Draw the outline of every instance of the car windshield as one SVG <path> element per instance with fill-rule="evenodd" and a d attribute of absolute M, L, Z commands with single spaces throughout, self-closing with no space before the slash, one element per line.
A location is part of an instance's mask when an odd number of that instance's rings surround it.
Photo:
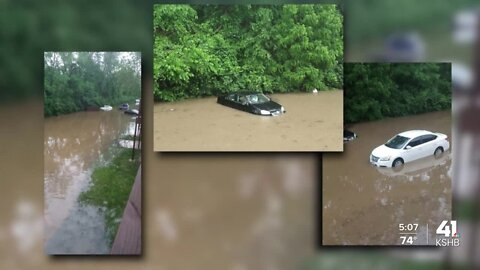
<path fill-rule="evenodd" d="M 259 104 L 264 103 L 270 101 L 270 99 L 268 97 L 263 94 L 251 94 L 253 95 L 248 95 L 246 96 L 250 104 Z"/>
<path fill-rule="evenodd" d="M 391 139 L 384 145 L 390 148 L 397 149 L 399 149 L 403 147 L 409 139 L 409 138 L 398 135 L 397 135 Z"/>

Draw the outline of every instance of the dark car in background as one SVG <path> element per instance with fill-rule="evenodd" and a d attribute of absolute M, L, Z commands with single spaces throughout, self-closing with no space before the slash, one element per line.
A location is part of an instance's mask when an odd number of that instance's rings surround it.
<path fill-rule="evenodd" d="M 139 115 L 139 110 L 135 109 L 130 109 L 123 112 L 126 114 L 131 115 Z"/>
<path fill-rule="evenodd" d="M 345 129 L 344 128 L 343 135 L 343 141 L 346 142 L 351 141 L 357 138 L 357 134 L 349 130 Z"/>
<path fill-rule="evenodd" d="M 129 104 L 127 103 L 123 103 L 125 104 L 121 104 L 119 107 L 119 109 L 125 111 L 129 109 Z"/>
<path fill-rule="evenodd" d="M 275 116 L 280 115 L 286 112 L 283 106 L 273 101 L 267 96 L 262 93 L 254 92 L 242 92 L 238 93 L 234 93 L 223 96 L 219 96 L 217 99 L 217 103 L 233 108 L 244 111 L 259 115 L 271 116 Z"/>

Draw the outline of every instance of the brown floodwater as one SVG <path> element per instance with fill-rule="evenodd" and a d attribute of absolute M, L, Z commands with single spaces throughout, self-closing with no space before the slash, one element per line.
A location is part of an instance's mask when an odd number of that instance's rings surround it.
<path fill-rule="evenodd" d="M 147 152 L 146 177 L 150 184 L 144 191 L 150 211 L 146 217 L 147 223 L 146 251 L 147 256 L 154 255 L 157 269 L 300 269 L 305 261 L 314 254 L 315 240 L 315 195 L 318 163 L 315 155 L 311 154 L 296 155 L 252 154 L 194 154 L 172 153 L 164 154 Z"/>
<path fill-rule="evenodd" d="M 1 126 L 0 140 L 9 143 L 0 144 L 0 155 L 2 179 L 0 183 L 5 191 L 0 199 L 0 269 L 82 269 L 93 268 L 101 270 L 146 269 L 238 269 L 300 269 L 315 253 L 315 196 L 318 160 L 316 154 L 253 154 L 241 153 L 191 154 L 162 155 L 144 149 L 153 149 L 153 124 L 153 98 L 145 98 L 143 105 L 144 120 L 142 141 L 143 231 L 142 248 L 144 255 L 140 258 L 117 258 L 110 260 L 97 257 L 81 258 L 61 258 L 44 255 L 43 206 L 44 201 L 43 138 L 42 101 L 0 107 L 1 115 L 16 116 L 0 118 Z M 144 94 L 151 93 L 152 80 L 144 82 Z"/>
<path fill-rule="evenodd" d="M 169 103 L 156 103 L 154 107 L 154 151 L 343 151 L 343 91 L 335 90 L 333 91 L 322 91 L 316 94 L 306 93 L 272 94 L 272 99 L 285 107 L 287 113 L 276 117 L 259 116 L 218 104 L 215 97 Z"/>
<path fill-rule="evenodd" d="M 45 239 L 45 251 L 50 254 L 83 253 L 105 253 L 110 251 L 105 239 L 105 231 L 103 217 L 95 207 L 78 205 L 77 199 L 80 193 L 85 190 L 89 185 L 93 168 L 111 158 L 109 154 L 112 146 L 116 144 L 117 139 L 123 135 L 130 133 L 133 117 L 123 114 L 123 111 L 113 110 L 109 112 L 98 111 L 94 112 L 80 112 L 54 117 L 47 117 L 44 122 L 44 203 Z"/>
<path fill-rule="evenodd" d="M 347 127 L 359 135 L 356 140 L 346 143 L 344 153 L 324 153 L 323 164 L 323 181 L 322 185 L 323 203 L 323 245 L 395 245 L 401 243 L 398 227 L 400 223 L 419 223 L 415 244 L 420 245 L 430 244 L 434 245 L 435 231 L 442 220 L 451 219 L 452 187 L 452 168 L 451 151 L 445 152 L 441 158 L 428 157 L 405 164 L 402 170 L 396 171 L 390 168 L 378 168 L 369 164 L 369 156 L 372 150 L 400 132 L 413 129 L 423 129 L 447 134 L 451 144 L 451 111 L 444 111 L 356 124 Z"/>

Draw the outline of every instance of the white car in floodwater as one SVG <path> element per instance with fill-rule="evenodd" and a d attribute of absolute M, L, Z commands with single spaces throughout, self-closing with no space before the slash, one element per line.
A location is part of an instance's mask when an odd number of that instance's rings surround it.
<path fill-rule="evenodd" d="M 112 106 L 108 105 L 104 105 L 103 107 L 100 107 L 100 110 L 105 111 L 111 111 L 113 109 Z"/>
<path fill-rule="evenodd" d="M 424 130 L 410 130 L 397 134 L 386 143 L 376 148 L 371 152 L 370 161 L 373 165 L 381 167 L 397 167 L 409 162 L 432 155 L 438 156 L 449 149 L 450 145 L 447 135 L 440 133 L 435 133 Z"/>

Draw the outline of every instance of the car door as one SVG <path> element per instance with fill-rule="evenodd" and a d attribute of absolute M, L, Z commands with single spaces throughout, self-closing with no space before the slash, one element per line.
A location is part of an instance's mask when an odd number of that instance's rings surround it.
<path fill-rule="evenodd" d="M 438 146 L 438 141 L 436 140 L 437 136 L 432 134 L 430 135 L 424 135 L 424 140 L 422 152 L 422 156 L 424 157 L 428 156 L 433 155 L 433 154 L 435 150 Z"/>
<path fill-rule="evenodd" d="M 420 137 L 420 142 L 417 146 L 418 150 L 418 155 L 417 159 L 425 157 L 430 155 L 431 141 L 430 135 L 423 135 L 421 136 Z"/>
<path fill-rule="evenodd" d="M 403 156 L 402 157 L 404 160 L 404 162 L 409 162 L 417 159 L 421 157 L 422 153 L 421 152 L 421 147 L 419 147 L 422 143 L 422 136 L 418 136 L 410 141 L 404 148 Z"/>
<path fill-rule="evenodd" d="M 245 98 L 245 96 L 240 94 L 241 95 L 236 95 L 233 104 L 232 104 L 234 108 L 244 111 L 247 111 L 244 104 Z"/>
<path fill-rule="evenodd" d="M 223 104 L 233 108 L 237 108 L 238 99 L 238 95 L 236 94 L 230 94 L 226 96 L 223 102 L 225 103 Z"/>
<path fill-rule="evenodd" d="M 249 112 L 248 105 L 248 101 L 246 95 L 239 95 L 238 103 L 239 109 L 244 111 Z"/>

